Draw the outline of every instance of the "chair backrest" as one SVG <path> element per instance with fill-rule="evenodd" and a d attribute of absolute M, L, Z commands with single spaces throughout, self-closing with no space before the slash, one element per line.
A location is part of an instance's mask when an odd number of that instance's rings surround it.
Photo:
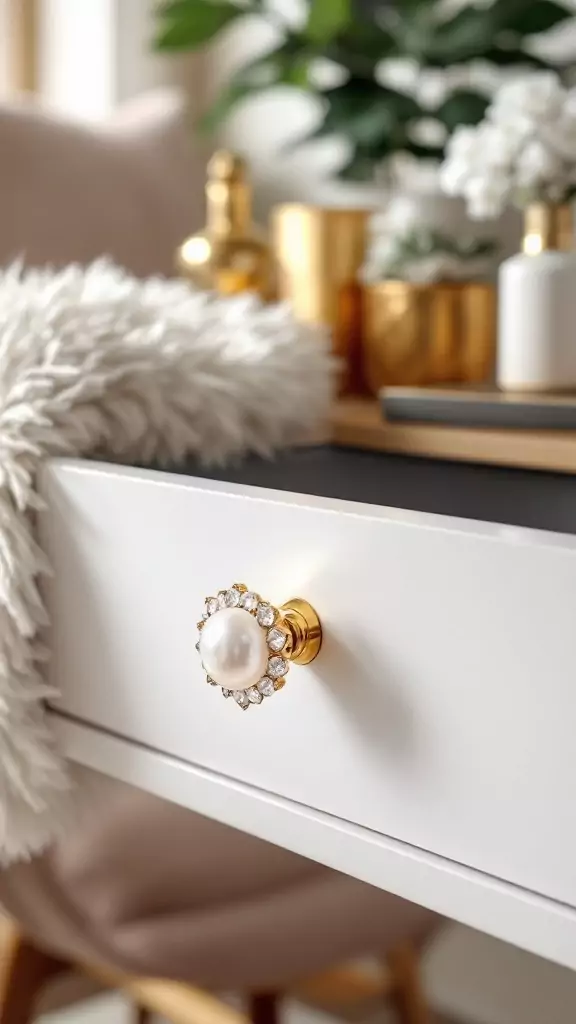
<path fill-rule="evenodd" d="M 159 90 L 122 107 L 111 124 L 96 128 L 59 119 L 26 102 L 0 108 L 0 266 L 21 257 L 30 265 L 85 263 L 106 254 L 137 275 L 173 274 L 175 246 L 203 222 L 203 160 L 194 142 L 184 97 L 176 90 Z"/>

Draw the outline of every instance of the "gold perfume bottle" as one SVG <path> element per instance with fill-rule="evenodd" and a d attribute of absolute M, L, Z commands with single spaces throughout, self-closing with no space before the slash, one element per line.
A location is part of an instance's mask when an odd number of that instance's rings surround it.
<path fill-rule="evenodd" d="M 177 251 L 177 266 L 180 273 L 199 287 L 228 295 L 249 291 L 256 292 L 264 301 L 272 298 L 273 266 L 272 254 L 265 233 L 251 222 L 251 193 L 245 161 L 236 154 L 223 150 L 215 153 L 208 165 L 208 178 L 206 187 L 207 207 L 207 225 L 203 232 L 189 237 Z"/>

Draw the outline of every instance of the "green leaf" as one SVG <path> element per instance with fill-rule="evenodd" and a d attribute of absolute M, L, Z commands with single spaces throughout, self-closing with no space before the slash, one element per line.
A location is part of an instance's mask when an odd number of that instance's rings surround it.
<path fill-rule="evenodd" d="M 552 0 L 533 0 L 529 2 L 525 1 L 523 7 L 507 22 L 505 27 L 513 30 L 524 36 L 548 31 L 557 25 L 574 16 L 568 9 Z"/>
<path fill-rule="evenodd" d="M 396 52 L 396 41 L 390 33 L 376 25 L 367 23 L 357 19 L 349 25 L 345 31 L 333 39 L 324 49 L 325 56 L 333 60 L 347 70 L 353 77 L 373 79 L 376 67 L 380 61 Z"/>
<path fill-rule="evenodd" d="M 272 88 L 283 85 L 304 89 L 308 88 L 308 59 L 298 52 L 294 52 L 291 39 L 287 39 L 278 49 L 271 51 L 249 65 L 239 70 L 220 91 L 218 96 L 210 108 L 203 114 L 198 123 L 199 130 L 205 134 L 213 134 L 240 103 L 251 97 L 267 91 Z"/>
<path fill-rule="evenodd" d="M 338 33 L 345 29 L 351 18 L 351 5 L 350 0 L 310 0 L 310 8 L 305 33 L 308 39 L 317 43 L 327 43 L 338 35 Z"/>
<path fill-rule="evenodd" d="M 453 64 L 472 59 L 482 55 L 483 51 L 493 45 L 493 39 L 496 28 L 493 8 L 480 9 L 471 7 L 464 7 L 454 17 L 440 26 L 430 40 L 427 49 L 427 56 L 442 64 Z"/>
<path fill-rule="evenodd" d="M 465 6 L 453 17 L 439 25 L 428 37 L 421 58 L 437 66 L 447 65 L 474 59 L 486 58 L 488 53 L 493 55 L 522 52 L 522 40 L 533 34 L 545 31 L 566 20 L 572 16 L 571 12 L 554 0 L 496 0 L 488 7 Z M 531 65 L 549 67 L 550 63 L 533 60 Z M 507 61 L 504 57 L 494 62 L 500 64 L 521 62 L 517 60 Z"/>
<path fill-rule="evenodd" d="M 159 27 L 153 44 L 156 51 L 194 50 L 208 42 L 230 23 L 248 11 L 225 0 L 175 0 L 175 2 L 164 5 L 159 12 Z"/>
<path fill-rule="evenodd" d="M 324 92 L 324 117 L 311 133 L 292 144 L 297 145 L 332 135 L 337 135 L 346 139 L 351 147 L 351 157 L 338 175 L 351 180 L 366 180 L 373 177 L 376 165 L 383 162 L 395 152 L 415 150 L 409 136 L 413 122 L 422 116 L 422 110 L 412 98 L 380 86 L 374 81 L 352 79 L 344 85 Z M 428 158 L 435 158 L 442 155 L 443 149 L 420 147 L 420 152 Z"/>
<path fill-rule="evenodd" d="M 337 176 L 340 180 L 347 181 L 374 181 L 377 161 L 372 153 L 363 153 L 360 149 L 355 149 L 349 159 L 337 172 Z"/>
<path fill-rule="evenodd" d="M 535 55 L 526 52 L 520 48 L 506 49 L 494 47 L 490 47 L 480 54 L 481 59 L 499 66 L 506 67 L 519 66 L 517 67 L 535 68 L 545 70 L 550 70 L 551 65 Z"/>
<path fill-rule="evenodd" d="M 444 148 L 439 146 L 427 146 L 407 140 L 401 148 L 401 151 L 409 154 L 419 160 L 433 160 L 438 161 L 443 159 L 444 155 Z"/>
<path fill-rule="evenodd" d="M 434 116 L 440 120 L 451 133 L 459 125 L 474 125 L 479 123 L 483 118 L 489 103 L 489 99 L 476 92 L 465 90 L 455 90 L 447 99 L 439 109 L 434 112 Z"/>
<path fill-rule="evenodd" d="M 334 133 L 342 133 L 362 144 L 393 130 L 399 126 L 404 128 L 407 122 L 423 115 L 416 101 L 410 97 L 379 85 L 374 81 L 359 79 L 350 79 L 346 84 L 323 92 L 326 109 L 325 120 L 327 128 Z"/>

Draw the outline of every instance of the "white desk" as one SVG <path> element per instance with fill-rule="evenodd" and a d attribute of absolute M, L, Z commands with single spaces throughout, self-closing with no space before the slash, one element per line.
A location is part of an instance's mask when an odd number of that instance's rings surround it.
<path fill-rule="evenodd" d="M 52 463 L 40 483 L 50 508 L 41 521 L 42 541 L 57 572 L 46 593 L 53 620 L 53 675 L 63 694 L 53 713 L 63 745 L 72 759 L 370 882 L 570 967 L 576 967 L 576 685 L 576 481 L 570 478 L 441 464 L 384 456 L 318 450 L 299 452 L 269 466 L 256 463 L 228 474 L 235 482 L 75 462 Z M 194 644 L 205 597 L 240 580 L 278 604 L 295 595 L 309 599 L 322 618 L 326 640 L 318 659 L 308 668 L 293 667 L 286 688 L 246 714 L 206 683 Z M 252 483 L 289 488 L 279 492 Z"/>

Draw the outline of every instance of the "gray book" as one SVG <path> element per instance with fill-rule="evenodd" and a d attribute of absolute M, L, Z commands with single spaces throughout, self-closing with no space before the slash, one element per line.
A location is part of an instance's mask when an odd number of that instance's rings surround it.
<path fill-rule="evenodd" d="M 576 430 L 576 393 L 525 393 L 501 392 L 493 384 L 484 386 L 472 385 L 450 385 L 423 387 L 388 386 L 380 390 L 379 397 L 385 419 L 391 422 L 414 422 L 475 428 L 498 428 L 546 430 Z"/>

